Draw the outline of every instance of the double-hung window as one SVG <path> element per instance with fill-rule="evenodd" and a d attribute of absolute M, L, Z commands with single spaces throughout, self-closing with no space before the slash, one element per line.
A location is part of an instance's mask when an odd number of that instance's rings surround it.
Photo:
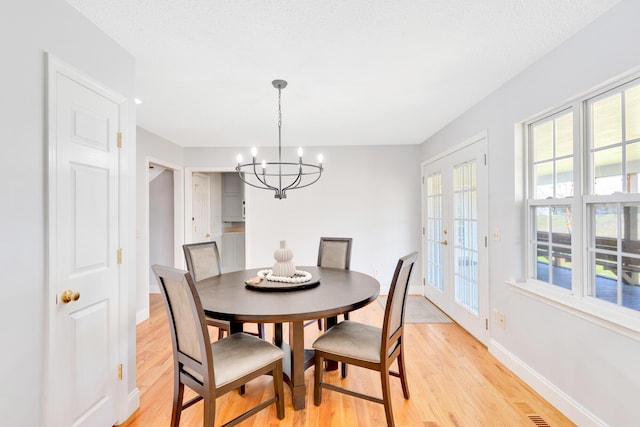
<path fill-rule="evenodd" d="M 528 165 L 527 205 L 528 245 L 528 279 L 537 286 L 582 302 L 587 301 L 594 307 L 602 307 L 620 311 L 631 310 L 640 311 L 640 77 L 605 88 L 525 123 Z"/>

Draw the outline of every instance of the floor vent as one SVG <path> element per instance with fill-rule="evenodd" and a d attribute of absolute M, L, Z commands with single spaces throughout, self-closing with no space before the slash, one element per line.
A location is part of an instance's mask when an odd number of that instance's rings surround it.
<path fill-rule="evenodd" d="M 536 414 L 534 410 L 525 402 L 513 402 L 516 407 L 525 415 L 530 419 L 535 426 L 540 427 L 550 427 L 548 423 L 540 416 Z"/>
<path fill-rule="evenodd" d="M 537 415 L 528 415 L 529 419 L 538 427 L 550 427 L 548 423 L 541 417 Z"/>

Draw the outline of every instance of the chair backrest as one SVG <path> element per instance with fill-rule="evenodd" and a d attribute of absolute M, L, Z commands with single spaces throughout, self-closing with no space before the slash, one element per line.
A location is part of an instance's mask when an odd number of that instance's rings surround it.
<path fill-rule="evenodd" d="M 152 269 L 160 286 L 168 316 L 171 333 L 175 367 L 179 370 L 180 376 L 186 373 L 203 385 L 215 384 L 212 352 L 204 312 L 194 283 L 189 272 L 168 267 L 153 265 Z"/>
<path fill-rule="evenodd" d="M 352 238 L 320 237 L 317 266 L 324 267 L 346 269 L 350 269 L 350 263 Z"/>
<path fill-rule="evenodd" d="M 219 275 L 222 273 L 219 251 L 215 241 L 208 242 L 185 244 L 183 246 L 187 267 L 192 276 L 194 281 L 198 282 L 207 278 Z"/>
<path fill-rule="evenodd" d="M 408 287 L 412 271 L 417 258 L 417 252 L 414 252 L 399 259 L 393 277 L 385 310 L 383 329 L 383 342 L 382 349 L 385 354 L 381 355 L 387 357 L 398 347 L 398 341 L 401 337 L 404 323 L 404 315 L 408 291 Z"/>

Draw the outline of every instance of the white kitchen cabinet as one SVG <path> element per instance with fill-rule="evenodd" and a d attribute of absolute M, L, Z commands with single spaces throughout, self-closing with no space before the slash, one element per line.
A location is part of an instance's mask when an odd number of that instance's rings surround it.
<path fill-rule="evenodd" d="M 245 268 L 245 233 L 239 232 L 232 232 L 230 233 L 223 233 L 221 241 L 221 255 L 222 269 L 224 273 L 233 271 L 242 270 Z"/>
<path fill-rule="evenodd" d="M 240 179 L 237 173 L 222 173 L 222 222 L 240 222 L 244 221 L 244 184 Z"/>

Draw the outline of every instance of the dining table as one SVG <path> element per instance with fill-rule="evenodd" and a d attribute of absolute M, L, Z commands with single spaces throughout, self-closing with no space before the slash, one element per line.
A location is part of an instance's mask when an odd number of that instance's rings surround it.
<path fill-rule="evenodd" d="M 266 269 L 248 269 L 225 273 L 202 280 L 195 284 L 206 316 L 229 321 L 231 333 L 242 332 L 244 323 L 274 323 L 273 343 L 284 351 L 283 363 L 284 379 L 291 390 L 293 407 L 297 410 L 305 408 L 306 386 L 304 376 L 305 370 L 313 365 L 314 351 L 304 347 L 304 323 L 309 320 L 327 318 L 327 327 L 337 324 L 337 316 L 363 307 L 375 300 L 379 294 L 381 284 L 373 277 L 358 271 L 312 266 L 302 266 L 295 269 L 311 275 L 310 279 L 293 289 L 283 287 L 281 283 L 262 281 L 264 287 L 246 284 L 247 280 L 257 277 L 259 272 Z M 288 325 L 288 342 L 283 339 L 283 323 Z M 327 366 L 328 370 L 337 369 L 337 363 Z"/>

